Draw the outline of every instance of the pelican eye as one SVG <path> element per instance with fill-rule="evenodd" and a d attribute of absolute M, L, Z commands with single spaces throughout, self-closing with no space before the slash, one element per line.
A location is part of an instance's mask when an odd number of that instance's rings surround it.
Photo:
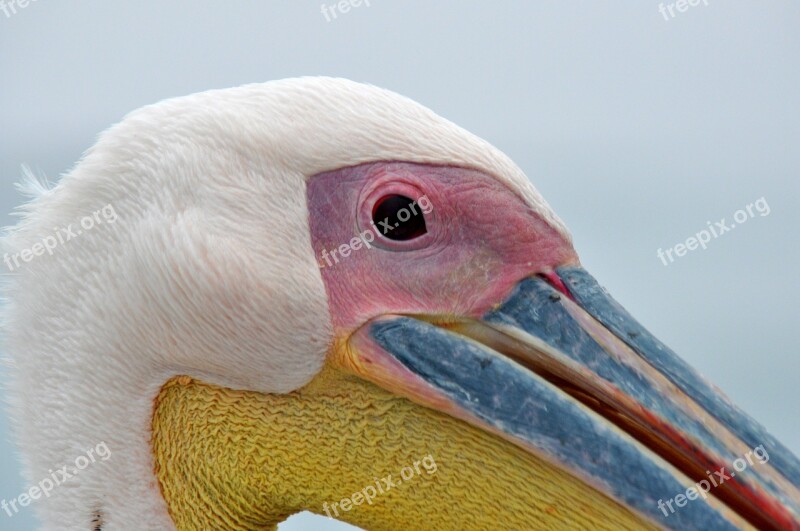
<path fill-rule="evenodd" d="M 413 239 L 424 235 L 427 231 L 424 215 L 421 206 L 414 200 L 404 195 L 387 195 L 378 200 L 373 208 L 372 219 L 373 224 L 384 237 L 393 240 L 404 241 Z"/>

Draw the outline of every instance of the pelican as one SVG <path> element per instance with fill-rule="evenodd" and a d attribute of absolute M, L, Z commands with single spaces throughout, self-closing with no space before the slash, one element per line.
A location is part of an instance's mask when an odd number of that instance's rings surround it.
<path fill-rule="evenodd" d="M 4 237 L 4 257 L 11 270 L 5 284 L 4 337 L 12 369 L 10 408 L 29 486 L 27 500 L 49 530 L 272 529 L 291 515 L 306 510 L 368 529 L 800 529 L 800 464 L 795 456 L 632 318 L 581 265 L 567 229 L 516 164 L 499 150 L 411 100 L 383 89 L 342 79 L 309 77 L 204 92 L 143 107 L 106 131 L 70 172 L 52 188 L 28 182 L 33 199 L 21 208 L 21 220 Z"/>

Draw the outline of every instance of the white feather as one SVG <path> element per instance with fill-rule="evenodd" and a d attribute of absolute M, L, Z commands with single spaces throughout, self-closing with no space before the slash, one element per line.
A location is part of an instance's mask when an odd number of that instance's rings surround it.
<path fill-rule="evenodd" d="M 396 160 L 467 166 L 491 174 L 514 190 L 565 236 L 566 230 L 517 166 L 495 148 L 409 99 L 372 86 L 332 78 L 301 78 L 213 91 L 170 100 L 135 111 L 101 136 L 76 167 L 51 189 L 29 176 L 25 187 L 35 198 L 23 208 L 21 221 L 4 238 L 3 252 L 13 256 L 109 204 L 119 217 L 115 223 L 100 224 L 17 268 L 5 281 L 4 344 L 14 366 L 10 390 L 13 415 L 28 482 L 34 485 L 103 440 L 112 452 L 111 460 L 93 465 L 47 499 L 34 502 L 48 529 L 87 530 L 95 508 L 102 507 L 106 529 L 173 529 L 154 476 L 149 444 L 153 399 L 168 378 L 183 373 L 215 384 L 264 392 L 286 392 L 304 385 L 320 368 L 332 335 L 325 291 L 310 243 L 305 195 L 305 179 L 317 173 L 371 161 Z"/>

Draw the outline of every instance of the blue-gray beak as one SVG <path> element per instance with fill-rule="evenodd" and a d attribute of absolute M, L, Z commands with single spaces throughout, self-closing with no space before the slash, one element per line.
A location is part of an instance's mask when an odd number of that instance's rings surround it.
<path fill-rule="evenodd" d="M 397 368 L 410 373 L 452 406 L 448 410 L 461 418 L 497 434 L 562 467 L 658 525 L 674 529 L 736 529 L 745 521 L 761 529 L 800 529 L 800 461 L 636 321 L 581 267 L 567 267 L 556 270 L 551 278 L 534 277 L 523 280 L 503 303 L 480 319 L 421 316 L 387 316 L 371 321 L 366 332 Z M 692 488 L 698 496 L 680 505 L 678 496 L 689 492 Z"/>

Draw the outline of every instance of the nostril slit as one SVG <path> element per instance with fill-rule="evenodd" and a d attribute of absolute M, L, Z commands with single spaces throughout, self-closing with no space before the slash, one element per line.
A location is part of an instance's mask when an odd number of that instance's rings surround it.
<path fill-rule="evenodd" d="M 539 272 L 536 276 L 547 282 L 549 285 L 559 293 L 564 295 L 574 302 L 576 301 L 566 286 L 560 278 L 555 272 L 543 273 L 545 272 Z"/>

